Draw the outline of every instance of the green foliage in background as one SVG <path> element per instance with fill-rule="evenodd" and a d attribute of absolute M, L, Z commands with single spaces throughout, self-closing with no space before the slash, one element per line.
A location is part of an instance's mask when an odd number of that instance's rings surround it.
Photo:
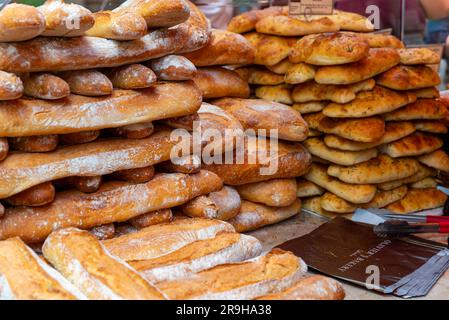
<path fill-rule="evenodd" d="M 13 2 L 25 4 L 31 5 L 34 6 L 38 6 L 42 5 L 45 1 L 46 0 L 20 0 L 16 1 L 10 1 Z M 0 1 L 1 3 L 2 1 L 0 0 Z"/>

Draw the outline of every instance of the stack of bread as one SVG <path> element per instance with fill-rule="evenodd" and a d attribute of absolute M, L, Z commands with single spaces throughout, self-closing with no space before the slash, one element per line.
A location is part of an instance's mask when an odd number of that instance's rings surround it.
<path fill-rule="evenodd" d="M 207 161 L 207 156 L 203 153 L 203 163 L 202 168 L 214 172 L 223 180 L 225 187 L 222 191 L 196 198 L 181 208 L 183 214 L 193 217 L 215 218 L 228 221 L 241 233 L 285 220 L 299 213 L 301 209 L 301 203 L 296 194 L 296 178 L 303 175 L 310 169 L 311 156 L 300 143 L 308 137 L 308 126 L 298 112 L 285 105 L 266 100 L 249 99 L 250 93 L 248 82 L 243 79 L 229 66 L 253 64 L 254 60 L 254 50 L 250 43 L 243 36 L 229 31 L 213 30 L 211 42 L 201 50 L 184 55 L 199 68 L 194 80 L 201 90 L 206 101 L 198 112 L 203 136 L 211 136 L 203 131 L 209 128 L 218 129 L 223 135 L 224 153 Z M 212 126 L 212 119 L 218 115 L 225 115 L 233 125 L 225 124 Z M 225 129 L 233 129 L 231 137 Z M 184 118 L 177 121 L 183 123 L 189 122 Z"/>
<path fill-rule="evenodd" d="M 287 8 L 274 7 L 268 9 L 250 12 L 234 18 L 229 25 L 229 30 L 242 33 L 256 48 L 255 65 L 239 67 L 236 71 L 253 86 L 257 97 L 287 104 L 302 114 L 309 126 L 310 132 L 305 145 L 314 158 L 312 168 L 298 183 L 298 196 L 305 199 L 304 208 L 326 215 L 349 214 L 360 208 L 385 208 L 396 213 L 408 213 L 442 206 L 447 197 L 436 189 L 437 185 L 435 178 L 437 171 L 449 171 L 449 156 L 441 149 L 443 142 L 441 135 L 447 133 L 447 128 L 441 120 L 447 118 L 447 110 L 438 99 L 440 94 L 435 87 L 440 84 L 439 75 L 428 66 L 439 62 L 440 57 L 428 49 L 405 49 L 403 43 L 393 36 L 373 33 L 373 25 L 365 18 L 356 14 L 336 11 L 331 16 L 289 17 Z"/>

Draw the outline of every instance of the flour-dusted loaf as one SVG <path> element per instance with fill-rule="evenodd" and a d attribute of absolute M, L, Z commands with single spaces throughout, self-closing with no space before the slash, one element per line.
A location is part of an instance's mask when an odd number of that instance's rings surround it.
<path fill-rule="evenodd" d="M 52 202 L 54 200 L 56 191 L 52 183 L 50 182 L 46 182 L 33 187 L 6 199 L 8 203 L 14 206 L 32 206 L 30 207 L 38 206 L 42 206 Z"/>
<path fill-rule="evenodd" d="M 43 33 L 45 29 L 45 17 L 39 10 L 32 6 L 18 3 L 10 3 L 3 7 L 0 13 L 0 42 L 8 42 L 29 40 Z"/>
<path fill-rule="evenodd" d="M 135 40 L 144 36 L 147 32 L 147 25 L 143 17 L 133 12 L 116 13 L 109 11 L 98 11 L 93 14 L 95 21 L 95 23 L 93 27 L 86 31 L 87 36 L 103 38 L 114 40 Z"/>
<path fill-rule="evenodd" d="M 147 88 L 152 86 L 156 82 L 157 78 L 156 74 L 149 68 L 141 64 L 133 64 L 109 69 L 105 70 L 106 75 L 108 75 L 112 83 L 115 88 L 128 90 L 141 89 Z"/>
<path fill-rule="evenodd" d="M 147 65 L 154 71 L 157 76 L 159 80 L 174 81 L 190 80 L 193 79 L 197 72 L 196 68 L 190 60 L 182 56 L 176 55 L 170 55 L 152 60 Z"/>
<path fill-rule="evenodd" d="M 129 223 L 134 227 L 138 229 L 142 229 L 150 226 L 165 223 L 170 223 L 173 219 L 173 213 L 171 209 L 163 209 L 144 214 L 136 217 L 129 220 Z"/>
<path fill-rule="evenodd" d="M 0 101 L 7 100 L 12 100 L 20 98 L 24 92 L 24 86 L 21 78 L 14 74 L 2 71 L 0 71 Z"/>
<path fill-rule="evenodd" d="M 38 135 L 40 136 L 20 137 L 9 138 L 9 144 L 11 150 L 33 153 L 38 153 L 54 151 L 58 147 L 59 139 L 58 135 Z"/>
<path fill-rule="evenodd" d="M 24 94 L 30 97 L 39 98 L 37 99 L 53 100 L 60 99 L 66 97 L 71 93 L 70 89 L 69 84 L 59 77 L 48 73 L 33 73 L 22 77 L 23 84 L 24 88 Z"/>
<path fill-rule="evenodd" d="M 219 67 L 205 67 L 203 68 L 199 68 L 193 80 L 201 91 L 204 99 L 227 97 L 249 98 L 250 93 L 250 89 L 247 82 L 245 81 L 234 71 Z"/>
<path fill-rule="evenodd" d="M 78 70 L 76 71 L 70 71 L 62 72 L 58 74 L 61 77 L 66 81 L 70 88 L 71 93 L 80 95 L 89 96 L 101 96 L 108 95 L 112 94 L 113 90 L 113 86 L 111 82 L 108 77 L 104 74 L 96 70 Z"/>

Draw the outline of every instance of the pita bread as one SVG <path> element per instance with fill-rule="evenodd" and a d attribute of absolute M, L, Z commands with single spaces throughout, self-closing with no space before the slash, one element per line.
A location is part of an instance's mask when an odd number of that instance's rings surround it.
<path fill-rule="evenodd" d="M 289 58 L 292 63 L 299 63 L 303 62 L 314 65 L 323 66 L 329 66 L 345 64 L 359 61 L 367 57 L 369 52 L 369 46 L 368 42 L 356 34 L 346 33 L 332 33 L 330 34 L 315 34 L 303 37 L 293 47 Z"/>
<path fill-rule="evenodd" d="M 399 65 L 385 72 L 375 79 L 378 84 L 391 89 L 398 90 L 411 90 L 437 86 L 442 82 L 437 72 L 435 72 L 432 68 L 425 66 L 409 66 Z"/>
<path fill-rule="evenodd" d="M 326 101 L 311 101 L 313 102 L 297 103 L 292 104 L 292 108 L 296 110 L 302 114 L 313 113 L 322 111 L 327 105 L 329 103 Z"/>
<path fill-rule="evenodd" d="M 386 144 L 380 147 L 380 150 L 385 153 L 394 158 L 403 157 L 418 156 L 430 153 L 439 149 L 443 146 L 443 140 L 436 136 L 420 132 L 416 132 L 408 136 L 397 141 Z"/>
<path fill-rule="evenodd" d="M 261 86 L 256 88 L 255 93 L 256 97 L 267 100 L 285 104 L 292 105 L 293 101 L 291 95 L 291 87 L 288 85 L 281 84 L 283 85 L 271 86 Z"/>
<path fill-rule="evenodd" d="M 428 87 L 430 88 L 426 88 L 411 90 L 410 92 L 414 94 L 415 94 L 418 99 L 433 99 L 438 98 L 440 97 L 440 93 L 438 89 L 435 87 Z"/>
<path fill-rule="evenodd" d="M 270 66 L 266 66 L 269 70 L 277 74 L 280 74 L 285 75 L 287 72 L 293 65 L 289 60 L 288 57 L 280 62 L 274 65 Z"/>
<path fill-rule="evenodd" d="M 426 65 L 439 64 L 441 60 L 441 56 L 434 51 L 427 48 L 409 48 L 405 49 L 399 49 L 398 51 L 401 58 L 401 64 L 406 65 Z"/>
<path fill-rule="evenodd" d="M 398 201 L 387 206 L 386 209 L 394 213 L 402 214 L 406 214 L 435 208 L 442 207 L 447 199 L 447 195 L 440 191 L 434 188 L 429 188 L 425 189 L 410 189 L 407 194 L 404 198 Z"/>
<path fill-rule="evenodd" d="M 285 38 L 274 36 L 266 35 L 258 33 L 250 33 L 243 35 L 251 44 L 255 49 L 255 55 L 254 64 L 272 66 L 277 64 L 288 57 L 290 53 L 291 49 L 291 44 L 293 40 Z"/>
<path fill-rule="evenodd" d="M 305 63 L 297 63 L 299 64 L 295 64 L 290 67 L 285 75 L 285 82 L 289 84 L 298 84 L 306 82 L 314 79 L 316 71 L 316 67 L 313 66 Z"/>
<path fill-rule="evenodd" d="M 370 149 L 362 151 L 343 151 L 335 149 L 332 149 L 326 146 L 322 139 L 318 138 L 307 139 L 304 143 L 304 145 L 311 154 L 319 157 L 330 162 L 344 166 L 349 166 L 364 162 L 376 157 L 377 157 L 378 153 L 377 149 Z"/>
<path fill-rule="evenodd" d="M 387 121 L 417 120 L 441 120 L 445 119 L 448 115 L 448 110 L 444 104 L 440 100 L 430 99 L 418 99 L 417 101 L 395 111 L 388 113 L 384 115 L 384 119 Z"/>
<path fill-rule="evenodd" d="M 325 189 L 330 192 L 347 201 L 357 204 L 361 204 L 370 202 L 374 197 L 377 190 L 376 186 L 372 185 L 362 185 L 348 184 L 328 175 L 327 172 L 327 166 L 319 164 L 314 163 L 311 168 L 309 172 L 304 176 L 305 179 L 314 183 Z"/>
<path fill-rule="evenodd" d="M 358 35 L 364 37 L 366 41 L 368 41 L 370 48 L 388 48 L 401 49 L 405 48 L 405 47 L 404 43 L 394 36 L 390 35 L 371 33 L 367 33 L 363 34 Z"/>
<path fill-rule="evenodd" d="M 256 24 L 256 30 L 260 33 L 281 36 L 301 36 L 320 33 L 335 32 L 340 30 L 340 25 L 326 17 L 314 20 L 305 21 L 290 16 L 279 15 L 275 16 L 268 16 L 260 20 Z"/>
<path fill-rule="evenodd" d="M 437 181 L 433 178 L 429 177 L 414 183 L 409 186 L 412 188 L 419 189 L 432 188 L 436 188 L 438 185 Z"/>
<path fill-rule="evenodd" d="M 428 177 L 432 177 L 435 175 L 435 171 L 432 169 L 427 167 L 420 164 L 419 163 L 418 170 L 415 174 L 410 176 L 410 177 L 398 180 L 382 183 L 378 185 L 379 189 L 386 191 L 388 191 L 396 188 L 400 186 L 417 182 L 422 180 Z"/>
<path fill-rule="evenodd" d="M 379 140 L 370 143 L 360 142 L 350 140 L 334 135 L 326 135 L 324 139 L 325 144 L 329 147 L 341 150 L 350 151 L 359 151 L 368 149 L 372 148 L 401 139 L 415 132 L 415 127 L 413 123 L 409 122 L 389 122 L 391 123 L 386 123 L 384 136 Z"/>
<path fill-rule="evenodd" d="M 410 158 L 400 159 L 393 159 L 386 155 L 380 155 L 380 156 L 360 164 L 349 167 L 345 167 L 334 165 L 329 166 L 328 173 L 330 176 L 335 177 L 346 183 L 359 184 L 378 184 L 410 177 L 418 172 L 420 166 L 418 161 Z"/>
<path fill-rule="evenodd" d="M 304 198 L 323 195 L 322 194 L 324 193 L 324 189 L 320 187 L 312 182 L 302 179 L 298 179 L 297 182 L 297 197 L 300 198 Z"/>
<path fill-rule="evenodd" d="M 321 197 L 320 202 L 322 208 L 327 211 L 338 213 L 352 213 L 356 211 L 357 209 L 357 205 L 350 203 L 347 201 L 329 192 L 327 192 Z"/>
<path fill-rule="evenodd" d="M 400 93 L 376 85 L 372 91 L 368 91 L 360 92 L 351 102 L 345 103 L 346 102 L 330 103 L 323 111 L 324 115 L 335 118 L 355 118 L 368 117 L 394 111 L 410 103 L 415 102 L 417 98 L 414 94 L 406 92 Z M 295 101 L 295 89 L 292 94 Z"/>
<path fill-rule="evenodd" d="M 392 203 L 396 202 L 400 200 L 406 196 L 408 190 L 407 186 L 402 186 L 389 191 L 378 191 L 376 195 L 372 201 L 365 205 L 362 206 L 365 208 L 382 208 Z"/>
<path fill-rule="evenodd" d="M 401 61 L 396 49 L 386 48 L 382 48 L 380 49 L 370 49 L 368 57 L 356 62 L 338 66 L 325 66 L 318 69 L 315 76 L 315 81 L 322 84 L 332 84 L 341 85 L 357 83 L 371 78 L 388 70 L 397 65 Z"/>
<path fill-rule="evenodd" d="M 274 15 L 278 15 L 287 14 L 286 10 L 282 7 L 278 6 L 274 6 L 261 10 L 255 10 L 249 11 L 235 17 L 229 22 L 227 30 L 229 31 L 242 34 L 242 33 L 246 33 L 255 29 L 256 23 L 261 19 L 267 16 Z"/>
<path fill-rule="evenodd" d="M 284 76 L 274 73 L 270 71 L 263 67 L 252 66 L 254 67 L 244 67 L 233 70 L 238 73 L 240 77 L 246 81 L 250 84 L 257 85 L 278 85 L 284 83 Z"/>
<path fill-rule="evenodd" d="M 304 199 L 302 208 L 315 213 L 321 216 L 326 217 L 332 219 L 340 215 L 335 213 L 324 210 L 321 206 L 321 198 L 322 197 L 318 196 L 317 197 L 313 197 L 305 199 Z"/>
<path fill-rule="evenodd" d="M 295 86 L 292 92 L 292 97 L 295 102 L 326 101 L 329 100 L 333 102 L 343 104 L 348 103 L 357 98 L 356 94 L 362 91 L 368 91 L 373 89 L 375 85 L 375 80 L 370 79 L 351 85 L 346 85 L 342 86 L 338 85 L 329 85 L 319 84 L 314 81 L 312 81 L 299 85 Z"/>
<path fill-rule="evenodd" d="M 306 17 L 313 20 L 322 17 L 327 17 L 335 22 L 340 25 L 341 30 L 357 32 L 370 32 L 374 31 L 374 26 L 369 19 L 361 15 L 355 13 L 337 10 L 334 10 L 332 15 L 316 15 L 318 16 L 313 15 L 310 17 Z"/>
<path fill-rule="evenodd" d="M 446 172 L 449 172 L 449 156 L 445 151 L 441 150 L 437 150 L 437 151 L 431 153 L 420 157 L 418 159 L 419 161 L 429 167 Z"/>
<path fill-rule="evenodd" d="M 448 133 L 448 129 L 446 125 L 441 121 L 429 121 L 424 120 L 420 121 L 414 121 L 415 128 L 420 131 L 421 131 L 438 134 L 446 134 Z"/>

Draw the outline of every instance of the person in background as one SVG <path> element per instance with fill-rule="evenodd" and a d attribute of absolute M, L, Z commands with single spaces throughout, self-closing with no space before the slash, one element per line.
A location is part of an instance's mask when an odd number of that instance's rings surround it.
<path fill-rule="evenodd" d="M 429 20 L 428 20 L 426 28 L 426 35 L 425 37 L 426 43 L 432 44 L 439 43 L 446 43 L 449 33 L 449 0 L 420 0 L 423 8 Z"/>

